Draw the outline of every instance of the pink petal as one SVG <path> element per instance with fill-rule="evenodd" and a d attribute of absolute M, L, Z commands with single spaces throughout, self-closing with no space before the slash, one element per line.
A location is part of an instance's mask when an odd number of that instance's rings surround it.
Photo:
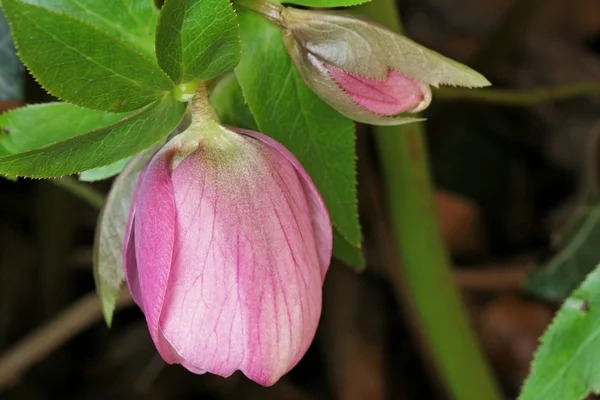
<path fill-rule="evenodd" d="M 160 330 L 159 322 L 169 278 L 174 243 L 176 234 L 175 230 L 177 221 L 170 167 L 172 157 L 177 149 L 167 144 L 152 158 L 138 182 L 136 189 L 136 200 L 132 210 L 130 235 L 127 239 L 125 257 L 128 283 L 136 300 L 144 312 L 151 336 L 159 352 L 165 361 L 171 363 L 180 362 L 179 358 L 164 339 Z M 132 264 L 132 258 L 136 259 L 136 266 Z M 134 267 L 137 267 L 137 273 L 133 273 Z"/>
<path fill-rule="evenodd" d="M 326 65 L 331 76 L 336 82 L 350 97 L 354 103 L 369 111 L 382 116 L 390 116 L 405 112 L 417 112 L 425 108 L 431 100 L 431 91 L 427 85 L 414 80 L 394 70 L 389 70 L 387 77 L 383 80 L 372 79 L 349 73 L 342 69 L 330 65 Z"/>
<path fill-rule="evenodd" d="M 133 228 L 135 217 L 136 205 L 141 185 L 143 181 L 148 164 L 145 165 L 139 175 L 132 199 L 127 225 L 124 238 L 124 256 L 123 260 L 126 280 L 129 291 L 135 303 L 143 310 L 142 296 L 140 291 L 139 282 L 137 274 L 137 264 L 135 248 L 135 236 Z M 131 160 L 117 179 L 117 180 L 131 168 L 137 160 L 138 155 Z"/>
<path fill-rule="evenodd" d="M 163 143 L 158 143 L 153 146 L 141 152 L 134 156 L 115 180 L 107 201 L 107 205 L 115 196 L 124 207 L 127 202 L 126 198 L 131 195 L 128 218 L 124 234 L 123 262 L 126 280 L 130 292 L 135 303 L 142 309 L 142 299 L 137 276 L 137 263 L 135 253 L 135 242 L 133 228 L 137 200 L 139 196 L 140 183 L 143 179 L 150 160 Z M 114 191 L 117 195 L 112 195 Z"/>
<path fill-rule="evenodd" d="M 300 170 L 279 150 L 253 138 L 229 132 L 227 139 L 233 146 L 219 147 L 210 142 L 183 161 L 172 173 L 175 203 L 177 210 L 177 232 L 168 286 L 162 311 L 161 326 L 164 336 L 180 356 L 185 367 L 196 372 L 208 371 L 223 376 L 228 376 L 238 369 L 261 385 L 271 385 L 296 364 L 306 351 L 314 336 L 321 311 L 322 261 L 317 251 L 317 234 L 327 236 L 313 228 L 309 185 Z"/>
<path fill-rule="evenodd" d="M 143 305 L 138 276 L 135 246 L 135 234 L 132 229 L 128 228 L 125 238 L 124 257 L 125 277 L 129 291 L 134 301 L 140 308 L 143 312 Z M 133 225 L 134 218 L 130 216 L 130 224 Z M 133 215 L 132 211 L 131 215 Z"/>
<path fill-rule="evenodd" d="M 305 195 L 308 200 L 309 207 L 312 218 L 313 228 L 315 232 L 315 241 L 317 246 L 317 250 L 321 264 L 322 279 L 325 280 L 325 275 L 330 264 L 333 246 L 333 238 L 330 218 L 325 204 L 318 190 L 310 177 L 301 164 L 289 150 L 270 137 L 257 132 L 238 128 L 232 128 L 237 132 L 256 138 L 283 155 L 288 162 L 292 164 L 301 178 Z"/>

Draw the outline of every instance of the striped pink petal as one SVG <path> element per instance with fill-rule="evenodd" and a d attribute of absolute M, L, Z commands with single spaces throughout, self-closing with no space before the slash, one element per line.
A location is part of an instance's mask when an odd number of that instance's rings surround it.
<path fill-rule="evenodd" d="M 386 116 L 391 116 L 406 112 L 414 113 L 420 111 L 428 106 L 431 100 L 431 92 L 428 85 L 412 79 L 394 70 L 389 70 L 385 79 L 381 80 L 369 78 L 349 73 L 340 68 L 326 64 L 326 68 L 339 87 L 347 93 L 355 104 L 375 114 Z"/>
<path fill-rule="evenodd" d="M 177 149 L 167 144 L 149 162 L 141 174 L 137 184 L 131 209 L 128 229 L 125 239 L 124 258 L 127 283 L 133 298 L 144 312 L 151 336 L 161 356 L 169 363 L 178 362 L 179 358 L 164 339 L 160 327 L 160 319 L 168 283 L 172 256 L 174 248 L 176 222 L 177 218 L 170 172 L 171 159 Z"/>

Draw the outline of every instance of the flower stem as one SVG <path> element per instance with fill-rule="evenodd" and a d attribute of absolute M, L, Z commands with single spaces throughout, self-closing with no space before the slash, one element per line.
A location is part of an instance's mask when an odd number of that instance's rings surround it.
<path fill-rule="evenodd" d="M 455 283 L 445 247 L 439 230 L 422 124 L 415 123 L 407 125 L 388 127 L 374 127 L 381 161 L 385 177 L 385 186 L 397 254 L 403 268 L 394 274 L 401 274 L 421 331 L 436 370 L 451 397 L 456 400 L 498 400 L 502 397 L 472 329 L 466 311 Z M 399 32 L 401 28 L 394 0 L 375 0 L 362 6 L 360 11 L 371 19 Z"/>
<path fill-rule="evenodd" d="M 192 123 L 202 125 L 208 123 L 219 124 L 219 119 L 218 115 L 214 109 L 210 104 L 207 86 L 205 82 L 198 82 L 196 91 L 191 101 Z"/>
<path fill-rule="evenodd" d="M 462 88 L 443 88 L 434 90 L 434 98 L 438 100 L 462 100 L 489 103 L 519 107 L 524 107 L 534 105 L 545 102 L 589 96 L 600 96 L 600 82 L 583 82 L 547 88 L 537 88 L 526 90 L 479 89 L 475 90 Z"/>

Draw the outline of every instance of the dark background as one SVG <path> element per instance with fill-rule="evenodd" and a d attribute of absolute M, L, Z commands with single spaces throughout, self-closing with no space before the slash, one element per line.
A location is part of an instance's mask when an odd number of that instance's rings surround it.
<path fill-rule="evenodd" d="M 445 394 L 424 353 L 420 351 L 420 340 L 403 298 L 402 289 L 391 285 L 388 270 L 399 267 L 389 262 L 389 238 L 376 154 L 368 129 L 360 127 L 358 144 L 360 203 L 368 268 L 359 276 L 335 260 L 326 280 L 322 321 L 315 342 L 298 366 L 272 388 L 264 389 L 237 374 L 228 379 L 208 375 L 195 376 L 178 366 L 166 366 L 155 352 L 140 311 L 130 305 L 117 312 L 110 330 L 104 324 L 93 296 L 91 245 L 98 211 L 50 182 L 25 180 L 16 183 L 0 179 L 0 367 L 21 339 L 48 323 L 63 327 L 89 320 L 72 338 L 12 376 L 0 376 L 10 385 L 0 385 L 1 400 L 76 399 L 243 399 L 341 399 L 345 400 L 414 399 L 445 399 Z M 431 160 L 435 178 L 437 209 L 443 233 L 455 264 L 455 273 L 476 330 L 508 399 L 515 397 L 526 374 L 539 337 L 550 321 L 558 304 L 542 301 L 518 290 L 530 270 L 544 265 L 556 250 L 552 240 L 556 232 L 569 220 L 580 203 L 595 158 L 589 156 L 591 140 L 600 133 L 600 97 L 590 96 L 520 107 L 435 99 L 433 103 L 426 113 Z M 600 2 L 594 0 L 403 0 L 399 2 L 407 34 L 421 43 L 478 69 L 499 88 L 527 89 L 539 86 L 551 87 L 578 82 L 600 82 Z M 34 103 L 50 100 L 29 76 L 25 79 L 25 102 Z M 76 311 L 62 321 L 55 319 L 70 307 Z M 42 345 L 53 347 L 54 339 L 42 335 Z M 106 193 L 111 182 L 102 182 L 94 187 Z M 0 112 L 14 106 L 15 102 L 1 101 Z"/>

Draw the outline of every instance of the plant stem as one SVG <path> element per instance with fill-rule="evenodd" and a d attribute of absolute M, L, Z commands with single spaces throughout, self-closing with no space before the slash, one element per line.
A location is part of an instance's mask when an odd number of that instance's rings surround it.
<path fill-rule="evenodd" d="M 529 106 L 545 102 L 589 96 L 600 96 L 600 82 L 584 82 L 548 88 L 537 88 L 526 90 L 479 89 L 475 90 L 462 88 L 450 88 L 450 87 L 434 90 L 434 98 L 438 100 L 462 100 L 497 104 L 510 106 L 521 107 Z"/>
<path fill-rule="evenodd" d="M 381 161 L 385 177 L 385 186 L 396 250 L 403 269 L 394 273 L 403 275 L 409 297 L 434 365 L 451 397 L 456 400 L 498 400 L 502 397 L 473 331 L 456 285 L 438 224 L 422 124 L 413 123 L 408 125 L 389 127 L 374 127 Z M 361 11 L 369 18 L 398 32 L 401 30 L 397 11 L 393 0 L 375 0 L 363 6 Z"/>
<path fill-rule="evenodd" d="M 59 178 L 50 181 L 57 186 L 62 188 L 86 202 L 94 208 L 99 209 L 104 205 L 105 200 L 105 196 L 90 186 L 82 183 L 70 177 Z"/>

